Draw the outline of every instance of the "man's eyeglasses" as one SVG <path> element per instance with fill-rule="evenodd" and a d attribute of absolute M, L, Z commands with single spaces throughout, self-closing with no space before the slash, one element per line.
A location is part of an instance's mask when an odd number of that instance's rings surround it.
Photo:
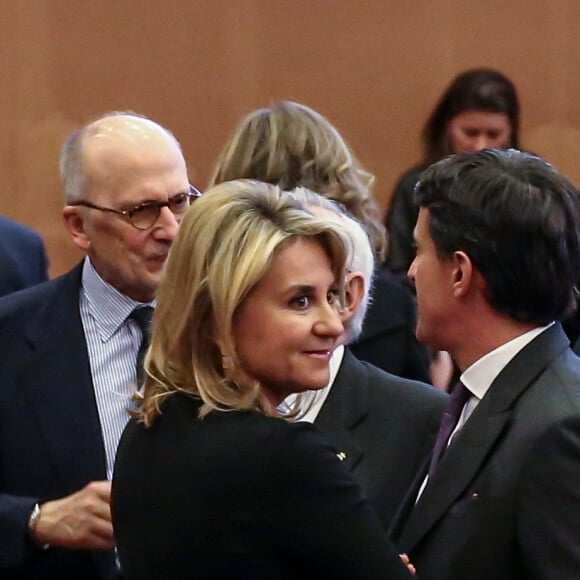
<path fill-rule="evenodd" d="M 139 204 L 127 210 L 120 210 L 99 206 L 87 201 L 76 201 L 68 204 L 72 206 L 81 206 L 93 209 L 117 214 L 123 217 L 135 228 L 141 230 L 145 230 L 150 228 L 157 222 L 162 207 L 169 207 L 170 211 L 178 218 L 183 217 L 190 205 L 196 199 L 203 195 L 197 188 L 190 184 L 188 193 L 180 193 L 172 197 L 167 201 L 150 201 Z"/>

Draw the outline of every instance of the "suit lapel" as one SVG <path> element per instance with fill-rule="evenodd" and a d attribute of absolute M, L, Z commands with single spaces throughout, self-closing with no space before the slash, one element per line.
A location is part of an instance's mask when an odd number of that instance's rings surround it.
<path fill-rule="evenodd" d="M 511 413 L 507 412 L 488 417 L 482 412 L 477 413 L 477 408 L 461 432 L 441 460 L 433 477 L 431 478 L 405 524 L 399 540 L 399 547 L 409 552 L 461 496 L 480 469 L 487 456 L 507 424 Z M 427 472 L 428 462 L 415 488 L 415 498 Z"/>
<path fill-rule="evenodd" d="M 25 367 L 20 370 L 19 379 L 46 442 L 48 451 L 56 471 L 64 487 L 73 491 L 77 490 L 89 481 L 106 477 L 105 456 L 99 419 L 95 401 L 86 343 L 79 312 L 79 298 L 81 266 L 56 281 L 44 307 L 26 329 L 26 335 L 31 351 Z"/>
<path fill-rule="evenodd" d="M 362 449 L 354 437 L 352 431 L 357 424 L 368 414 L 368 378 L 365 367 L 345 348 L 343 359 L 328 396 L 314 424 L 324 430 L 326 437 L 336 450 L 346 467 L 352 472 L 356 467 L 362 457 Z"/>
<path fill-rule="evenodd" d="M 411 551 L 467 489 L 470 483 L 481 470 L 483 464 L 507 426 L 512 410 L 518 399 L 543 370 L 562 352 L 568 347 L 568 341 L 558 323 L 541 334 L 514 357 L 492 384 L 489 390 L 441 460 L 436 471 L 403 527 L 398 546 L 405 551 Z M 418 480 L 422 481 L 426 473 L 426 469 Z"/>

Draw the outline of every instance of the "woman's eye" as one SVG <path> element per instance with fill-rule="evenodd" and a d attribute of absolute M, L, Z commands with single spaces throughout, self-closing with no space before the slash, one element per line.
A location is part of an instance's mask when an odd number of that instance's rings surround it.
<path fill-rule="evenodd" d="M 292 299 L 291 304 L 295 307 L 299 309 L 303 309 L 307 308 L 310 304 L 310 300 L 308 296 L 304 295 L 300 295 Z"/>
<path fill-rule="evenodd" d="M 327 294 L 327 300 L 329 304 L 334 304 L 339 302 L 339 294 L 338 289 L 331 289 Z"/>

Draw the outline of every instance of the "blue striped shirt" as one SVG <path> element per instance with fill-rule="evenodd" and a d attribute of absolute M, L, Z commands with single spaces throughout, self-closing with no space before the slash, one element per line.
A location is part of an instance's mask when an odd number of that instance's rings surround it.
<path fill-rule="evenodd" d="M 132 397 L 136 391 L 136 360 L 142 337 L 141 331 L 136 321 L 126 319 L 135 308 L 143 305 L 118 291 L 102 279 L 87 256 L 84 261 L 82 276 L 82 288 L 80 294 L 80 315 L 86 339 L 97 408 L 100 421 L 107 463 L 107 478 L 112 479 L 114 462 L 119 439 L 129 419 L 128 410 L 136 408 Z"/>

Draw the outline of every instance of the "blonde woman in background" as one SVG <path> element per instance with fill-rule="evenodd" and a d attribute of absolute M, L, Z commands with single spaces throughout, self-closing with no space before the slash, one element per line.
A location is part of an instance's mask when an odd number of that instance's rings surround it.
<path fill-rule="evenodd" d="M 297 187 L 304 187 L 340 203 L 357 219 L 364 225 L 368 232 L 379 264 L 383 261 L 386 250 L 385 228 L 381 222 L 381 214 L 372 192 L 374 176 L 363 168 L 345 141 L 334 126 L 323 116 L 307 106 L 289 101 L 280 101 L 267 108 L 257 110 L 249 114 L 235 130 L 219 156 L 210 185 L 235 179 L 248 178 L 279 185 L 283 190 L 291 190 Z"/>

